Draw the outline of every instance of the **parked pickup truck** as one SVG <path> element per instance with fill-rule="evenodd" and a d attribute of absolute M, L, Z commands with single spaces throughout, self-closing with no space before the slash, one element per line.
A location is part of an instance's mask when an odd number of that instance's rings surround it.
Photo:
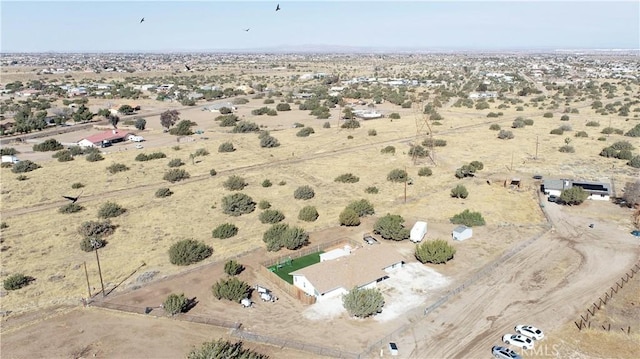
<path fill-rule="evenodd" d="M 144 138 L 141 136 L 131 136 L 129 137 L 130 141 L 135 142 L 140 142 L 144 141 Z"/>
<path fill-rule="evenodd" d="M 365 233 L 363 236 L 363 240 L 368 244 L 370 245 L 377 244 L 379 243 L 376 238 L 375 238 L 369 233 Z"/>

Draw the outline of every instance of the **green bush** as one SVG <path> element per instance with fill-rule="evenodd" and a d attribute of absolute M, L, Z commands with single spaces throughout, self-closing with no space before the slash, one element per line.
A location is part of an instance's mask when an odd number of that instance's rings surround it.
<path fill-rule="evenodd" d="M 406 182 L 408 179 L 408 175 L 406 171 L 402 169 L 393 169 L 393 170 L 389 172 L 387 176 L 387 180 L 392 182 L 399 183 Z"/>
<path fill-rule="evenodd" d="M 24 181 L 28 179 L 29 178 L 25 175 L 19 175 L 15 178 L 19 181 Z"/>
<path fill-rule="evenodd" d="M 276 110 L 279 111 L 290 111 L 291 109 L 290 105 L 287 103 L 280 103 L 276 105 Z"/>
<path fill-rule="evenodd" d="M 359 181 L 359 177 L 356 176 L 350 173 L 345 173 L 335 178 L 334 182 L 351 183 L 356 183 Z"/>
<path fill-rule="evenodd" d="M 174 127 L 169 130 L 169 134 L 179 136 L 188 136 L 193 134 L 193 132 L 190 128 L 197 125 L 198 124 L 194 122 L 189 120 L 182 120 Z"/>
<path fill-rule="evenodd" d="M 220 239 L 224 239 L 233 237 L 237 234 L 239 230 L 237 226 L 231 223 L 224 223 L 215 228 L 212 232 L 212 237 Z"/>
<path fill-rule="evenodd" d="M 359 199 L 361 200 L 354 201 L 350 203 L 346 206 L 346 209 L 351 209 L 360 217 L 376 214 L 373 206 L 368 200 L 364 199 Z"/>
<path fill-rule="evenodd" d="M 588 138 L 588 134 L 584 131 L 580 131 L 576 132 L 574 136 L 577 137 L 584 138 Z"/>
<path fill-rule="evenodd" d="M 83 183 L 79 182 L 76 182 L 71 185 L 72 190 L 73 189 L 79 189 L 85 187 Z"/>
<path fill-rule="evenodd" d="M 409 238 L 410 233 L 409 229 L 404 227 L 404 219 L 399 215 L 395 215 L 387 214 L 380 218 L 375 222 L 374 227 L 374 233 L 379 234 L 382 238 L 390 240 L 400 241 Z"/>
<path fill-rule="evenodd" d="M 33 171 L 37 169 L 41 168 L 41 166 L 29 160 L 23 160 L 16 163 L 14 164 L 12 168 L 12 172 L 15 173 L 25 173 Z"/>
<path fill-rule="evenodd" d="M 277 210 L 271 209 L 265 209 L 259 216 L 259 220 L 263 223 L 267 223 L 272 224 L 280 222 L 285 219 L 285 217 L 283 213 Z"/>
<path fill-rule="evenodd" d="M 280 145 L 279 141 L 274 137 L 269 135 L 267 135 L 260 138 L 260 146 L 263 148 L 272 148 L 279 147 Z"/>
<path fill-rule="evenodd" d="M 294 192 L 294 198 L 297 199 L 308 200 L 314 197 L 315 193 L 313 189 L 309 186 L 308 185 L 304 185 L 297 188 Z"/>
<path fill-rule="evenodd" d="M 271 206 L 270 202 L 266 200 L 261 200 L 258 205 L 258 208 L 262 210 L 264 210 L 270 208 Z"/>
<path fill-rule="evenodd" d="M 611 149 L 612 148 L 619 151 L 623 150 L 627 150 L 630 151 L 634 150 L 634 146 L 630 143 L 627 141 L 618 141 L 611 145 Z"/>
<path fill-rule="evenodd" d="M 438 240 L 426 241 L 416 246 L 415 257 L 422 263 L 429 263 L 438 264 L 445 263 L 453 258 L 456 252 L 456 249 L 443 240 L 437 239 Z"/>
<path fill-rule="evenodd" d="M 55 139 L 48 139 L 43 142 L 35 145 L 33 147 L 33 151 L 39 152 L 54 151 L 62 150 L 65 147 Z"/>
<path fill-rule="evenodd" d="M 482 162 L 475 160 L 471 162 L 470 161 L 469 166 L 472 170 L 473 168 L 473 172 L 482 170 L 484 167 Z"/>
<path fill-rule="evenodd" d="M 85 237 L 81 240 L 80 245 L 80 247 L 82 251 L 87 252 L 91 252 L 96 249 L 103 248 L 108 243 L 103 238 L 97 237 Z"/>
<path fill-rule="evenodd" d="M 55 153 L 52 157 L 55 158 L 60 162 L 65 162 L 72 161 L 74 160 L 73 156 L 69 150 L 64 149 Z"/>
<path fill-rule="evenodd" d="M 239 97 L 232 100 L 232 103 L 236 105 L 240 105 L 248 103 L 250 101 L 247 98 Z"/>
<path fill-rule="evenodd" d="M 360 218 L 357 213 L 353 209 L 349 208 L 346 208 L 340 213 L 339 218 L 340 225 L 347 226 L 359 226 L 361 222 Z"/>
<path fill-rule="evenodd" d="M 450 220 L 451 223 L 456 224 L 461 224 L 469 227 L 485 225 L 485 220 L 479 212 L 471 212 L 467 209 L 460 213 L 453 216 Z"/>
<path fill-rule="evenodd" d="M 468 192 L 465 186 L 459 184 L 451 190 L 451 197 L 458 198 L 466 199 L 468 196 Z"/>
<path fill-rule="evenodd" d="M 90 153 L 85 157 L 88 162 L 95 162 L 104 160 L 104 157 L 98 152 L 94 152 Z"/>
<path fill-rule="evenodd" d="M 399 113 L 394 112 L 394 113 L 389 114 L 389 118 L 392 119 L 399 119 L 401 118 Z"/>
<path fill-rule="evenodd" d="M 423 177 L 427 176 L 431 176 L 432 175 L 432 171 L 430 168 L 426 167 L 421 167 L 418 172 L 418 176 Z"/>
<path fill-rule="evenodd" d="M 235 277 L 231 277 L 226 279 L 221 279 L 212 286 L 212 290 L 213 294 L 218 300 L 225 299 L 235 302 L 239 302 L 243 299 L 248 297 L 251 291 L 250 286 L 246 282 L 242 281 Z"/>
<path fill-rule="evenodd" d="M 598 127 L 600 126 L 599 122 L 595 121 L 590 121 L 586 123 L 586 126 L 591 127 Z"/>
<path fill-rule="evenodd" d="M 327 129 L 331 127 L 330 123 L 327 121 L 328 122 L 324 122 L 322 127 Z"/>
<path fill-rule="evenodd" d="M 268 251 L 277 251 L 284 247 L 291 250 L 294 250 L 308 243 L 309 236 L 301 227 L 291 227 L 287 224 L 281 223 L 275 223 L 263 235 L 263 241 L 266 243 Z"/>
<path fill-rule="evenodd" d="M 589 195 L 583 188 L 576 186 L 563 190 L 559 198 L 562 203 L 572 205 L 577 205 L 583 203 L 587 199 Z"/>
<path fill-rule="evenodd" d="M 617 159 L 626 160 L 631 160 L 633 157 L 633 155 L 631 151 L 627 150 L 622 150 L 618 152 L 616 156 Z"/>
<path fill-rule="evenodd" d="M 530 126 L 532 126 L 534 124 L 534 120 L 532 119 L 525 119 L 524 121 L 525 125 Z"/>
<path fill-rule="evenodd" d="M 395 147 L 393 146 L 386 146 L 385 148 L 381 149 L 381 153 L 385 154 L 389 153 L 391 154 L 395 154 Z"/>
<path fill-rule="evenodd" d="M 155 193 L 155 197 L 162 198 L 171 196 L 173 193 L 169 188 L 163 187 L 165 188 L 159 188 Z"/>
<path fill-rule="evenodd" d="M 569 116 L 565 114 L 566 115 L 561 116 L 561 119 L 559 120 L 564 121 L 569 121 L 570 119 L 570 117 Z"/>
<path fill-rule="evenodd" d="M 491 124 L 489 129 L 495 131 L 499 131 L 501 129 L 500 125 L 496 124 Z"/>
<path fill-rule="evenodd" d="M 500 139 L 513 139 L 514 137 L 513 132 L 511 131 L 504 130 L 500 130 L 498 136 L 496 136 Z"/>
<path fill-rule="evenodd" d="M 75 213 L 80 211 L 84 209 L 85 208 L 76 203 L 69 203 L 59 208 L 59 213 L 66 214 Z"/>
<path fill-rule="evenodd" d="M 245 121 L 241 121 L 237 123 L 236 123 L 232 131 L 234 133 L 241 133 L 258 132 L 260 129 L 258 125 L 252 122 Z"/>
<path fill-rule="evenodd" d="M 628 165 L 634 168 L 640 168 L 640 155 L 637 155 L 632 158 L 632 159 L 627 162 L 627 166 Z"/>
<path fill-rule="evenodd" d="M 238 274 L 244 270 L 244 266 L 236 261 L 232 259 L 227 261 L 224 266 L 224 270 L 226 274 L 230 276 L 234 276 Z"/>
<path fill-rule="evenodd" d="M 313 206 L 305 206 L 299 211 L 298 218 L 300 220 L 308 222 L 312 222 L 316 220 L 319 216 L 317 209 Z"/>
<path fill-rule="evenodd" d="M 19 273 L 8 276 L 3 282 L 3 286 L 5 290 L 16 290 L 24 287 L 28 285 L 34 278 Z"/>
<path fill-rule="evenodd" d="M 209 257 L 213 253 L 213 249 L 202 242 L 191 239 L 184 239 L 186 240 L 181 240 L 175 243 L 170 247 L 169 252 L 170 262 L 175 265 L 182 265 L 180 266 L 188 265 L 199 262 Z"/>
<path fill-rule="evenodd" d="M 234 194 L 227 196 L 222 199 L 222 205 L 223 213 L 232 216 L 239 216 L 243 214 L 247 214 L 253 212 L 255 209 L 256 203 L 247 195 L 243 193 L 234 193 Z"/>
<path fill-rule="evenodd" d="M 353 129 L 358 128 L 360 127 L 360 123 L 358 120 L 352 119 L 347 119 L 341 126 L 341 128 L 348 129 Z"/>
<path fill-rule="evenodd" d="M 375 288 L 367 289 L 359 289 L 358 287 L 354 287 L 353 289 L 343 296 L 342 301 L 344 307 L 351 316 L 361 318 L 365 318 L 380 313 L 385 303 L 382 294 L 379 289 Z"/>
<path fill-rule="evenodd" d="M 111 224 L 110 220 L 106 220 L 102 221 L 88 221 L 84 222 L 79 226 L 78 231 L 83 237 L 100 238 L 105 237 L 111 235 L 115 231 L 116 227 L 115 225 Z"/>
<path fill-rule="evenodd" d="M 379 189 L 378 188 L 374 186 L 370 186 L 365 189 L 365 193 L 371 194 L 375 194 L 379 193 Z"/>
<path fill-rule="evenodd" d="M 435 139 L 427 138 L 422 142 L 422 146 L 427 147 L 442 147 L 446 146 L 447 143 L 446 140 L 439 139 Z"/>
<path fill-rule="evenodd" d="M 235 127 L 239 120 L 238 116 L 237 116 L 233 114 L 225 114 L 227 115 L 222 115 L 215 118 L 215 121 L 220 121 L 219 126 L 222 127 Z"/>
<path fill-rule="evenodd" d="M 172 159 L 168 164 L 169 167 L 173 168 L 182 166 L 185 164 L 181 159 L 175 158 L 177 159 Z"/>
<path fill-rule="evenodd" d="M 231 142 L 225 142 L 221 144 L 220 144 L 218 148 L 218 152 L 220 153 L 224 153 L 233 152 L 236 150 Z"/>
<path fill-rule="evenodd" d="M 546 118 L 551 118 L 553 117 L 553 113 L 549 112 L 547 112 L 543 114 L 543 117 Z"/>
<path fill-rule="evenodd" d="M 268 355 L 261 354 L 252 350 L 243 348 L 243 342 L 232 343 L 222 339 L 203 343 L 201 347 L 192 349 L 186 359 L 265 359 L 269 359 Z"/>
<path fill-rule="evenodd" d="M 511 126 L 513 128 L 524 128 L 526 125 L 523 119 L 518 118 L 514 120 Z"/>
<path fill-rule="evenodd" d="M 574 147 L 569 145 L 564 145 L 559 148 L 559 152 L 564 153 L 574 153 L 575 151 Z"/>
<path fill-rule="evenodd" d="M 177 295 L 172 293 L 167 297 L 163 303 L 163 307 L 165 312 L 172 316 L 176 314 L 185 312 L 187 310 L 189 302 L 187 298 L 186 298 L 184 294 Z"/>
<path fill-rule="evenodd" d="M 609 147 L 605 147 L 600 153 L 599 155 L 603 157 L 610 158 L 615 158 L 617 155 L 618 153 L 619 152 L 612 147 L 610 145 Z"/>
<path fill-rule="evenodd" d="M 633 128 L 626 132 L 624 135 L 630 137 L 640 137 L 640 124 L 636 124 Z"/>
<path fill-rule="evenodd" d="M 187 170 L 174 168 L 165 173 L 163 177 L 163 179 L 172 183 L 173 183 L 186 179 L 190 178 L 189 172 L 185 171 Z"/>
<path fill-rule="evenodd" d="M 199 148 L 194 154 L 195 157 L 202 156 L 206 156 L 210 154 L 208 150 L 204 148 Z"/>
<path fill-rule="evenodd" d="M 228 190 L 234 191 L 238 191 L 243 189 L 248 185 L 242 177 L 236 175 L 232 175 L 223 183 L 223 187 Z"/>
<path fill-rule="evenodd" d="M 377 135 L 377 131 L 375 129 L 371 129 L 369 130 L 368 131 L 368 136 L 375 136 Z"/>
<path fill-rule="evenodd" d="M 307 137 L 311 134 L 315 133 L 315 131 L 310 127 L 305 127 L 298 131 L 296 135 L 298 137 Z"/>
<path fill-rule="evenodd" d="M 429 153 L 425 148 L 420 145 L 411 145 L 411 146 L 408 152 L 408 155 L 412 157 L 422 158 L 427 157 Z"/>
<path fill-rule="evenodd" d="M 148 155 L 143 153 L 138 154 L 135 158 L 136 161 L 146 161 L 165 158 L 167 157 L 164 153 L 160 152 L 156 152 Z"/>
<path fill-rule="evenodd" d="M 559 135 L 563 135 L 564 131 L 560 128 L 557 128 L 552 130 L 551 129 L 550 134 Z"/>
<path fill-rule="evenodd" d="M 272 182 L 268 179 L 266 179 L 261 183 L 262 187 L 267 188 L 272 186 Z"/>
<path fill-rule="evenodd" d="M 210 176 L 214 176 L 217 175 L 217 171 L 214 169 L 212 169 L 209 171 L 210 175 Z"/>
<path fill-rule="evenodd" d="M 1 148 L 0 149 L 0 153 L 2 156 L 7 155 L 15 155 L 19 153 L 15 148 L 9 147 L 3 147 Z"/>
<path fill-rule="evenodd" d="M 98 212 L 98 217 L 101 218 L 107 219 L 108 218 L 113 218 L 118 216 L 126 212 L 126 209 L 114 202 L 105 202 L 100 208 Z"/>

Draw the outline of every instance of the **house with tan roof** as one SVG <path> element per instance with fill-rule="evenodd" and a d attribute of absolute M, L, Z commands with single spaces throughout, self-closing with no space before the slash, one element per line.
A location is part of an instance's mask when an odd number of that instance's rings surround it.
<path fill-rule="evenodd" d="M 360 247 L 352 250 L 350 254 L 333 259 L 323 261 L 290 273 L 293 278 L 293 285 L 299 288 L 309 295 L 314 296 L 319 300 L 344 294 L 355 287 L 362 288 L 373 288 L 380 282 L 388 278 L 389 273 L 403 265 L 405 259 L 388 245 L 379 244 L 371 246 Z"/>

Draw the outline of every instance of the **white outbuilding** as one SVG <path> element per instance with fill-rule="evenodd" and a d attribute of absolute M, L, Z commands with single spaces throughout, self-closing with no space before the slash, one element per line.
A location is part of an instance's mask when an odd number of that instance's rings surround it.
<path fill-rule="evenodd" d="M 423 221 L 417 221 L 412 228 L 410 232 L 410 241 L 414 242 L 415 243 L 421 242 L 427 232 L 427 223 Z"/>
<path fill-rule="evenodd" d="M 454 229 L 452 233 L 452 236 L 454 240 L 462 241 L 471 238 L 473 234 L 472 232 L 472 228 L 462 225 L 455 228 Z"/>

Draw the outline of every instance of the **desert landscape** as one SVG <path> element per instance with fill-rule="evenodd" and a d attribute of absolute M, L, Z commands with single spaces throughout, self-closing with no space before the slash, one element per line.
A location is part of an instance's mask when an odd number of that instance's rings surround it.
<path fill-rule="evenodd" d="M 119 61 L 127 71 L 96 71 L 92 59 L 60 56 L 55 71 L 42 63 L 49 56 L 2 55 L 2 154 L 20 159 L 1 167 L 1 258 L 2 356 L 8 358 L 166 358 L 183 357 L 207 340 L 226 339 L 273 358 L 373 358 L 390 356 L 389 342 L 397 343 L 399 358 L 485 358 L 517 324 L 531 324 L 543 329 L 546 337 L 531 350 L 515 350 L 526 358 L 635 358 L 640 344 L 639 238 L 631 233 L 639 224 L 640 160 L 640 70 L 636 54 L 517 54 L 349 55 L 219 55 L 211 66 L 211 55 L 152 55 Z M 362 235 L 373 233 L 386 252 L 402 257 L 402 265 L 375 286 L 385 300 L 381 312 L 357 319 L 344 308 L 341 296 L 302 301 L 265 266 L 304 253 L 325 252 L 348 243 L 354 252 L 369 250 Z M 444 239 L 456 252 L 446 263 L 421 263 L 415 252 L 420 245 L 408 240 L 389 240 L 375 230 L 387 214 L 401 216 L 403 228 L 409 229 L 419 220 L 429 225 L 422 243 Z M 215 299 L 211 286 L 228 277 L 225 265 L 232 259 L 245 267 L 235 277 L 247 284 L 268 286 L 279 300 L 264 303 L 253 292 L 253 307 L 245 308 L 236 301 Z M 572 205 L 552 202 L 540 187 L 559 178 L 610 184 L 607 200 L 583 199 Z M 265 235 L 277 222 L 303 230 L 308 239 L 294 249 L 269 250 Z M 175 243 L 192 239 L 212 248 L 208 256 L 189 265 L 173 265 L 169 253 Z M 454 216 L 466 210 L 480 213 L 486 223 L 474 226 L 472 239 L 453 241 Z M 99 246 L 86 248 L 82 223 L 104 219 L 114 226 Z M 82 141 L 101 133 L 135 134 L 144 140 L 94 144 L 91 152 L 72 154 Z M 240 193 L 250 197 L 255 208 L 240 215 L 228 214 L 227 197 Z M 171 316 L 162 307 L 171 293 L 184 294 L 193 304 L 188 310 Z M 359 217 L 358 224 L 344 222 L 342 214 L 353 202 L 365 200 L 375 210 Z M 6 279 L 19 273 L 30 278 L 21 288 L 6 290 Z M 228 238 L 216 238 L 216 228 L 231 223 L 238 231 Z M 317 220 L 302 219 L 301 209 L 310 206 L 317 210 Z M 49 124 L 39 129 L 21 127 L 37 118 Z M 60 147 L 48 152 L 36 147 L 52 139 Z M 101 215 L 107 203 L 122 210 L 114 216 Z M 15 172 L 27 160 L 40 166 L 31 171 Z M 189 175 L 169 181 L 165 174 L 178 169 Z M 472 161 L 480 162 L 480 169 L 457 176 Z M 270 222 L 262 216 L 269 208 L 283 217 Z M 314 191 L 309 198 L 298 197 L 298 189 L 307 186 Z M 240 188 L 229 188 L 233 176 L 245 182 Z M 173 109 L 179 118 L 167 126 L 166 118 Z M 75 211 L 64 210 L 71 202 L 62 196 L 75 197 Z M 346 173 L 358 178 L 350 183 L 337 180 Z M 455 186 L 463 186 L 469 195 L 453 195 Z M 225 116 L 234 118 L 232 126 L 222 126 Z M 392 171 L 406 172 L 399 180 L 393 180 Z M 155 153 L 164 154 L 156 159 L 140 160 Z M 229 142 L 234 150 L 220 150 Z M 615 153 L 604 155 L 610 145 Z"/>

